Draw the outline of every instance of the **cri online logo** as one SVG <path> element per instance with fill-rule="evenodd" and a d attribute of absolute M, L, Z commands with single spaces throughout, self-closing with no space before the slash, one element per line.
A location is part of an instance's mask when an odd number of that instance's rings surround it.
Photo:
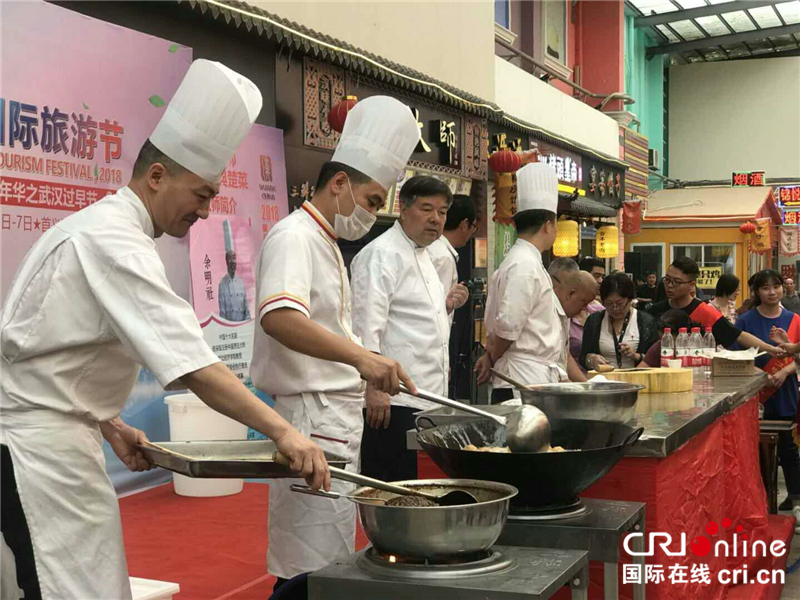
<path fill-rule="evenodd" d="M 752 542 L 748 548 L 748 534 L 742 532 L 744 528 L 740 525 L 736 525 L 732 544 L 724 540 L 718 540 L 713 546 L 711 540 L 704 535 L 696 536 L 689 547 L 692 553 L 698 557 L 706 557 L 713 549 L 715 556 L 751 557 L 766 556 L 768 551 L 775 557 L 783 556 L 786 552 L 786 546 L 784 542 L 777 540 L 772 541 L 768 547 L 766 542 L 759 540 Z M 624 549 L 631 556 L 654 556 L 657 545 L 668 556 L 687 556 L 687 538 L 686 533 L 680 533 L 680 545 L 677 551 L 669 550 L 674 540 L 669 533 L 661 532 L 653 532 L 648 535 L 649 545 L 644 551 L 638 551 L 631 548 L 631 541 L 644 537 L 644 533 L 631 533 L 626 536 L 623 543 Z M 716 535 L 720 530 L 716 522 L 710 522 L 705 526 L 706 533 L 710 536 Z M 732 524 L 730 519 L 725 518 L 720 522 L 725 529 L 730 528 Z M 739 550 L 739 543 L 740 538 L 744 542 L 740 554 Z"/>

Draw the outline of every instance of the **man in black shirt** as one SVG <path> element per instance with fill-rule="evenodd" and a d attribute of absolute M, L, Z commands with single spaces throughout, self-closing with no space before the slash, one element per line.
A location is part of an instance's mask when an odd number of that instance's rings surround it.
<path fill-rule="evenodd" d="M 637 298 L 645 304 L 656 300 L 657 284 L 657 277 L 656 273 L 651 271 L 646 274 L 646 283 L 637 288 Z"/>
<path fill-rule="evenodd" d="M 699 269 L 695 261 L 688 257 L 682 257 L 675 260 L 669 268 L 663 280 L 668 299 L 650 305 L 648 311 L 652 316 L 659 318 L 670 309 L 679 309 L 684 311 L 692 321 L 704 328 L 710 327 L 717 344 L 727 348 L 736 343 L 743 348 L 756 347 L 773 355 L 782 355 L 783 351 L 779 348 L 763 341 L 754 336 L 735 327 L 711 305 L 692 297 L 692 293 L 695 289 L 695 281 L 699 274 Z"/>

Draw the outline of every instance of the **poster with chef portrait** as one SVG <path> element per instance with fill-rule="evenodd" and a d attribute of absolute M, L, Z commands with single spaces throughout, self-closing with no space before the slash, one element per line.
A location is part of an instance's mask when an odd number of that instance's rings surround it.
<path fill-rule="evenodd" d="M 189 241 L 192 302 L 206 341 L 217 355 L 245 384 L 250 385 L 249 370 L 252 357 L 254 333 L 256 261 L 263 239 L 275 224 L 288 214 L 288 207 L 282 130 L 255 124 L 221 176 L 219 193 L 210 202 L 208 219 L 199 221 L 190 229 Z"/>

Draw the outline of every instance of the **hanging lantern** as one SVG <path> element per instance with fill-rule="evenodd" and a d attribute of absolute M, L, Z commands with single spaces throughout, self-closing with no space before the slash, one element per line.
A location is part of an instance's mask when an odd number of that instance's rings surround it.
<path fill-rule="evenodd" d="M 572 257 L 579 255 L 580 243 L 580 229 L 579 225 L 576 221 L 568 220 L 559 220 L 557 224 L 557 236 L 552 249 L 554 255 L 560 257 Z"/>
<path fill-rule="evenodd" d="M 347 96 L 346 99 L 339 102 L 331 108 L 327 119 L 328 123 L 333 130 L 339 133 L 343 131 L 344 124 L 348 113 L 355 105 L 358 99 L 354 96 Z"/>
<path fill-rule="evenodd" d="M 495 151 L 489 158 L 488 164 L 490 168 L 497 173 L 507 173 L 516 172 L 522 165 L 522 159 L 518 153 L 509 149 Z"/>
<path fill-rule="evenodd" d="M 747 223 L 743 223 L 740 227 L 740 232 L 741 232 L 745 234 L 751 234 L 755 232 L 756 230 L 756 226 L 754 223 L 750 222 L 745 222 Z"/>
<path fill-rule="evenodd" d="M 619 254 L 619 229 L 615 226 L 605 226 L 597 230 L 596 239 L 596 253 L 598 258 L 616 258 Z"/>

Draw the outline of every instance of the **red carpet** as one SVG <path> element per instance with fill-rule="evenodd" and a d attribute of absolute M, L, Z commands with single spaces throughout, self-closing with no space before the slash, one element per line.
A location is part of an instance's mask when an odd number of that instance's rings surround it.
<path fill-rule="evenodd" d="M 268 499 L 268 484 L 246 483 L 241 494 L 216 498 L 196 498 L 177 496 L 171 483 L 119 500 L 130 576 L 179 583 L 182 590 L 175 600 L 266 600 L 270 596 L 274 580 L 266 571 Z M 368 542 L 359 527 L 356 542 L 357 548 L 363 548 Z"/>

